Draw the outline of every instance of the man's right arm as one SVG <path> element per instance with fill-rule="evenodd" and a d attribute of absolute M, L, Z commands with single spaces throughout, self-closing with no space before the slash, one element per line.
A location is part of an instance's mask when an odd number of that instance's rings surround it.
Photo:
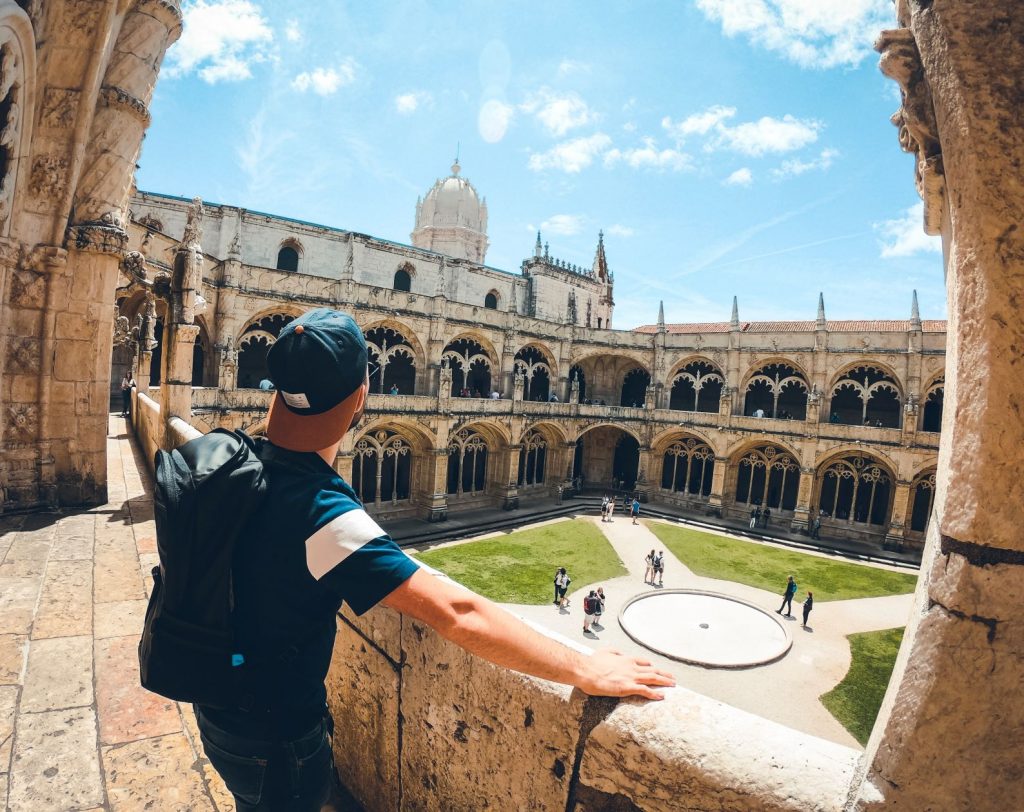
<path fill-rule="evenodd" d="M 575 651 L 536 631 L 489 600 L 420 568 L 382 600 L 383 604 L 430 626 L 447 639 L 481 658 L 509 669 L 577 687 L 591 695 L 616 696 L 638 695 L 650 699 L 662 699 L 663 695 L 656 687 L 676 685 L 670 673 L 653 667 L 648 661 L 623 655 L 611 649 L 599 650 L 589 655 Z"/>

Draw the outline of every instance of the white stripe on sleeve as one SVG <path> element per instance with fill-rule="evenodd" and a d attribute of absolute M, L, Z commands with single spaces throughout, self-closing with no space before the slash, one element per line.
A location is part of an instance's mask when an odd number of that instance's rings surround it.
<path fill-rule="evenodd" d="M 354 509 L 335 518 L 319 529 L 305 541 L 307 567 L 312 575 L 318 580 L 370 541 L 386 535 L 376 522 L 362 509 Z"/>

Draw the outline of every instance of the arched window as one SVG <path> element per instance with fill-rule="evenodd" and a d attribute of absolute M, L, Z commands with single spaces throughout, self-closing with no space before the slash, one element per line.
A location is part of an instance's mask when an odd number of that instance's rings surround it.
<path fill-rule="evenodd" d="M 891 478 L 887 470 L 870 457 L 858 454 L 841 458 L 830 463 L 822 472 L 819 500 L 819 507 L 826 517 L 851 523 L 885 525 L 888 519 L 891 488 Z"/>
<path fill-rule="evenodd" d="M 702 412 L 718 412 L 721 393 L 724 382 L 724 377 L 719 369 L 706 361 L 694 361 L 682 368 L 676 375 L 672 383 L 669 409 Z"/>
<path fill-rule="evenodd" d="M 155 322 L 154 331 L 154 335 L 155 345 L 152 351 L 151 361 L 149 386 L 154 387 L 160 385 L 161 381 L 162 356 L 164 327 L 162 319 L 157 318 Z"/>
<path fill-rule="evenodd" d="M 407 440 L 393 431 L 379 430 L 361 437 L 355 444 L 352 474 L 352 486 L 365 506 L 389 503 L 393 505 L 410 497 L 410 475 L 412 455 L 412 448 Z"/>
<path fill-rule="evenodd" d="M 468 429 L 462 429 L 453 436 L 448 445 L 448 493 L 454 495 L 473 494 L 485 490 L 488 449 L 486 441 L 477 433 Z"/>
<path fill-rule="evenodd" d="M 643 407 L 646 399 L 646 392 L 650 382 L 650 375 L 645 369 L 635 368 L 625 375 L 622 386 L 620 400 L 620 406 L 630 406 Z"/>
<path fill-rule="evenodd" d="M 451 396 L 486 397 L 491 393 L 491 360 L 482 346 L 477 342 L 467 338 L 463 338 L 449 343 L 442 352 L 442 363 L 447 364 L 451 371 Z"/>
<path fill-rule="evenodd" d="M 547 441 L 543 434 L 532 430 L 524 439 L 519 462 L 518 487 L 524 487 L 542 485 L 545 479 Z"/>
<path fill-rule="evenodd" d="M 266 363 L 267 354 L 283 327 L 295 318 L 290 315 L 278 313 L 266 316 L 246 328 L 239 343 L 236 388 L 259 388 L 260 381 L 268 377 L 269 372 Z"/>
<path fill-rule="evenodd" d="M 665 490 L 706 497 L 710 494 L 714 469 L 714 453 L 707 444 L 695 438 L 691 437 L 674 441 L 664 453 L 661 487 Z"/>
<path fill-rule="evenodd" d="M 498 307 L 498 295 L 493 291 L 486 293 L 484 301 L 484 308 L 496 310 Z"/>
<path fill-rule="evenodd" d="M 832 388 L 830 408 L 830 422 L 852 425 L 865 425 L 896 428 L 900 427 L 901 400 L 898 385 L 892 377 L 882 369 L 867 364 L 850 370 L 841 376 Z"/>
<path fill-rule="evenodd" d="M 279 249 L 276 266 L 278 270 L 293 272 L 297 271 L 299 262 L 299 251 L 292 245 L 286 244 Z"/>
<path fill-rule="evenodd" d="M 918 532 L 926 531 L 931 514 L 936 488 L 936 475 L 935 470 L 921 475 L 915 481 L 913 488 L 913 502 L 910 521 L 910 530 Z"/>
<path fill-rule="evenodd" d="M 411 274 L 404 267 L 399 269 L 395 273 L 393 283 L 393 289 L 397 291 L 411 292 Z"/>
<path fill-rule="evenodd" d="M 525 347 L 516 353 L 514 361 L 514 369 L 525 377 L 523 400 L 547 401 L 550 393 L 551 370 L 543 353 L 535 347 Z"/>
<path fill-rule="evenodd" d="M 740 503 L 790 511 L 795 508 L 799 486 L 800 468 L 795 459 L 783 449 L 770 445 L 765 445 L 753 449 L 745 454 L 737 465 L 736 501 Z"/>
<path fill-rule="evenodd" d="M 762 367 L 748 381 L 744 404 L 744 415 L 749 416 L 802 420 L 806 419 L 806 407 L 809 388 L 803 374 L 791 366 L 784 363 L 771 363 Z"/>
<path fill-rule="evenodd" d="M 415 395 L 415 384 L 416 370 L 414 350 L 409 341 L 398 331 L 390 327 L 381 326 L 373 329 L 365 333 L 370 367 L 370 391 L 385 394 L 391 393 L 405 395 Z"/>
<path fill-rule="evenodd" d="M 935 381 L 928 390 L 923 407 L 921 430 L 931 432 L 939 432 L 941 428 L 944 392 L 944 376 Z"/>

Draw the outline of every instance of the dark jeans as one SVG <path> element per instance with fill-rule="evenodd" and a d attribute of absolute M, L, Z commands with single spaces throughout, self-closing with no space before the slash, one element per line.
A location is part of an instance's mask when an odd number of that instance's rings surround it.
<path fill-rule="evenodd" d="M 131 390 L 122 390 L 122 415 L 129 415 L 131 404 Z"/>
<path fill-rule="evenodd" d="M 792 611 L 792 607 L 793 593 L 788 593 L 784 595 L 784 599 L 780 608 L 779 612 L 785 609 L 787 615 L 790 615 Z"/>
<path fill-rule="evenodd" d="M 215 725 L 194 706 L 203 746 L 207 757 L 234 796 L 238 812 L 318 812 L 329 797 L 332 781 L 332 756 L 327 734 L 328 724 L 326 718 L 310 731 L 291 741 L 271 742 L 235 735 Z"/>

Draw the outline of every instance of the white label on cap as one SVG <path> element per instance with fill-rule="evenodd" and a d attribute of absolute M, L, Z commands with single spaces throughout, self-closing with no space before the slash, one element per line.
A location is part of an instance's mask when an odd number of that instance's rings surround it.
<path fill-rule="evenodd" d="M 306 409 L 310 408 L 310 404 L 305 394 L 303 393 L 289 393 L 281 390 L 280 393 L 289 407 L 296 408 Z"/>

